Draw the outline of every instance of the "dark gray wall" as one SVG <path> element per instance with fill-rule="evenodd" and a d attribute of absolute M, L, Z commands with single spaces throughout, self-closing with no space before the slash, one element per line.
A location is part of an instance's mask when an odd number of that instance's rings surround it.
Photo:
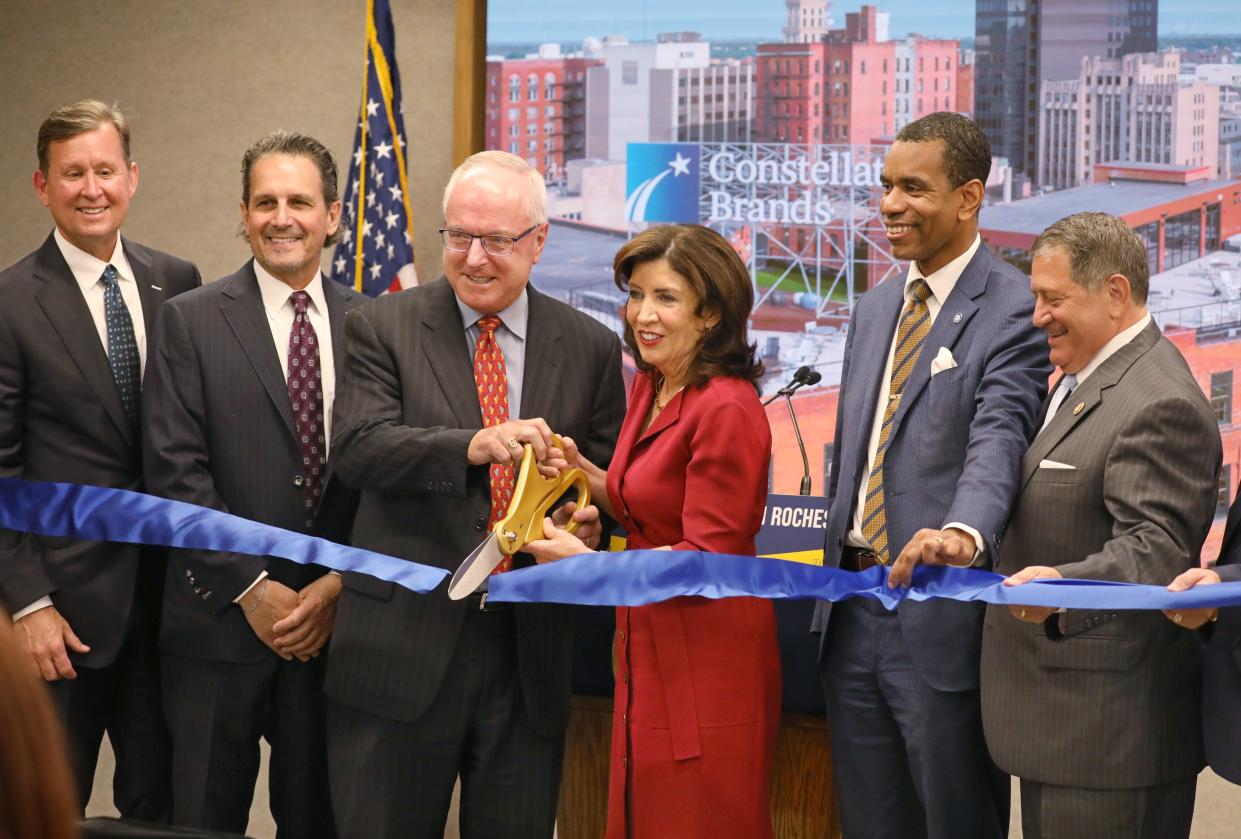
<path fill-rule="evenodd" d="M 87 96 L 120 103 L 132 118 L 132 154 L 140 169 L 139 187 L 123 230 L 127 236 L 197 262 L 206 280 L 234 271 L 249 255 L 248 246 L 237 235 L 241 156 L 248 143 L 279 126 L 312 134 L 333 149 L 345 180 L 362 89 L 365 0 L 306 0 L 288 5 L 220 0 L 91 0 L 4 0 L 0 5 L 0 188 L 4 209 L 0 235 L 0 267 L 9 265 L 39 245 L 51 229 L 51 218 L 32 191 L 37 127 L 53 108 Z M 439 276 L 441 255 L 438 237 L 440 194 L 451 170 L 455 3 L 442 0 L 392 0 L 404 100 L 418 269 L 423 279 Z"/>

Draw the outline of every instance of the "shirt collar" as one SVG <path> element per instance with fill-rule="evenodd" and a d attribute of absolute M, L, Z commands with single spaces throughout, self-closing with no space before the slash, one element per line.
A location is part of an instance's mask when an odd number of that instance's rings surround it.
<path fill-rule="evenodd" d="M 935 299 L 941 306 L 954 288 L 966 267 L 973 258 L 981 243 L 980 236 L 976 234 L 975 238 L 967 250 L 927 277 L 922 273 L 916 260 L 910 261 L 904 292 L 907 300 L 910 286 L 916 279 L 924 279 L 930 288 Z"/>
<path fill-rule="evenodd" d="M 279 310 L 288 303 L 291 296 L 294 292 L 288 285 L 268 272 L 257 260 L 253 260 L 253 265 L 267 317 L 274 317 Z M 326 316 L 327 310 L 321 271 L 317 271 L 310 283 L 303 289 L 309 295 L 312 307 L 320 314 Z"/>
<path fill-rule="evenodd" d="M 1081 370 L 1076 373 L 1077 381 L 1079 386 L 1110 357 L 1129 343 L 1141 333 L 1151 321 L 1151 315 L 1147 312 L 1138 322 L 1122 331 L 1109 340 Z"/>
<path fill-rule="evenodd" d="M 73 245 L 58 228 L 53 232 L 54 239 L 72 274 L 84 293 L 100 282 L 106 266 L 110 264 L 115 268 L 121 281 L 134 281 L 134 274 L 124 254 L 121 237 L 118 235 L 112 256 L 105 262 Z"/>
<path fill-rule="evenodd" d="M 509 306 L 497 314 L 508 331 L 521 340 L 525 341 L 528 319 L 529 300 L 527 289 L 523 288 L 519 297 Z M 462 316 L 465 329 L 470 329 L 484 315 L 474 310 L 462 302 L 459 297 L 454 296 Z"/>

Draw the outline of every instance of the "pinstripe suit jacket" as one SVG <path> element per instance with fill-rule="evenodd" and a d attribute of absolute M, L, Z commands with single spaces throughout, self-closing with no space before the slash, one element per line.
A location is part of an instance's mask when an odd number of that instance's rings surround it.
<path fill-rule="evenodd" d="M 1222 446 L 1213 413 L 1180 354 L 1153 322 L 1084 381 L 1033 442 L 1022 463 L 1021 488 L 996 570 L 1007 575 L 1031 565 L 1055 566 L 1065 577 L 1164 585 L 1196 563 L 1213 515 Z M 998 765 L 1011 774 L 1048 784 L 1089 788 L 1139 787 L 1171 782 L 1195 775 L 1204 766 L 1199 731 L 1199 680 L 1201 655 L 1197 639 L 1155 611 L 1119 612 L 1076 610 L 1050 617 L 1047 627 L 1018 621 L 1002 606 L 987 609 L 983 639 L 982 702 L 987 743 Z M 1044 458 L 1071 465 L 1075 469 L 1040 468 Z"/>
<path fill-rule="evenodd" d="M 466 449 L 482 422 L 464 326 L 452 287 L 442 278 L 431 284 L 373 300 L 346 318 L 347 365 L 334 416 L 333 460 L 340 479 L 361 493 L 352 539 L 356 546 L 451 570 L 484 538 L 490 505 L 488 466 L 469 466 Z M 325 689 L 338 702 L 393 720 L 416 720 L 434 700 L 454 652 L 468 603 L 446 598 L 444 585 L 424 597 L 365 575 L 345 574 Z M 573 437 L 586 457 L 601 466 L 610 460 L 625 409 L 619 339 L 598 322 L 529 287 L 529 309 L 520 417 L 544 417 L 553 431 Z M 573 626 L 568 606 L 519 604 L 515 608 L 518 661 L 524 704 L 536 729 L 545 734 L 560 733 L 568 717 Z"/>
<path fill-rule="evenodd" d="M 251 260 L 235 273 L 175 299 L 162 309 L 155 328 L 159 339 L 144 386 L 146 427 L 145 477 L 151 493 L 208 507 L 298 532 L 305 532 L 304 469 L 287 387 Z M 299 565 L 283 559 L 212 551 L 172 550 L 169 560 L 160 637 L 161 649 L 178 655 L 229 662 L 255 662 L 270 654 L 233 602 L 265 569 L 272 579 L 298 590 L 326 571 L 320 566 Z M 337 383 L 344 370 L 342 340 L 345 312 L 366 298 L 338 283 L 324 282 Z M 351 512 L 345 492 L 329 478 L 319 507 L 316 531 L 335 538 L 322 523 Z"/>
<path fill-rule="evenodd" d="M 126 417 L 103 346 L 82 292 L 51 234 L 39 249 L 0 273 L 0 475 L 35 480 L 78 483 L 142 491 L 142 450 L 140 436 Z M 136 599 L 150 621 L 152 636 L 158 609 L 164 551 L 136 545 L 93 542 L 0 530 L 0 606 L 16 612 L 47 594 L 91 652 L 69 654 L 74 666 L 105 667 L 115 659 L 127 631 Z M 164 300 L 201 285 L 200 273 L 193 264 L 123 239 L 123 249 L 136 279 L 148 341 L 148 369 L 159 338 L 152 333 L 157 311 Z"/>
<path fill-rule="evenodd" d="M 920 528 L 938 528 L 954 520 L 974 527 L 986 542 L 988 559 L 996 555 L 1016 489 L 1019 460 L 1036 428 L 1034 420 L 1051 371 L 1045 336 L 1032 326 L 1033 300 L 1027 277 L 980 245 L 941 308 L 905 385 L 900 406 L 892 420 L 884 476 L 889 542 L 896 554 Z M 830 509 L 826 534 L 825 563 L 838 567 L 861 483 L 866 481 L 867 450 L 886 362 L 904 299 L 902 280 L 886 282 L 867 292 L 858 302 L 846 344 L 829 485 Z M 977 690 L 982 605 L 937 600 L 903 603 L 898 611 L 903 635 L 922 678 L 935 689 L 947 691 Z M 958 365 L 931 377 L 931 363 L 942 346 L 951 351 Z M 814 629 L 826 629 L 831 603 L 816 606 Z"/>
<path fill-rule="evenodd" d="M 1218 622 L 1203 629 L 1209 636 L 1204 664 L 1204 696 L 1203 739 L 1207 761 L 1216 773 L 1234 783 L 1241 784 L 1241 694 L 1236 689 L 1241 683 L 1241 607 L 1221 610 Z M 1241 582 L 1241 505 L 1235 499 L 1230 509 L 1219 558 L 1216 569 L 1224 582 Z"/>

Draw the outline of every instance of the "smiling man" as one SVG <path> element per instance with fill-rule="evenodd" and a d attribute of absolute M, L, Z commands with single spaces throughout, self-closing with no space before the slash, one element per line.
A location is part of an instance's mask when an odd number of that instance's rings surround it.
<path fill-rule="evenodd" d="M 306 135 L 277 130 L 249 147 L 242 160 L 241 228 L 253 255 L 240 270 L 164 307 L 156 331 L 161 339 L 148 386 L 146 476 L 152 492 L 298 532 L 337 537 L 336 521 L 352 514 L 347 497 L 336 491 L 326 471 L 331 411 L 343 365 L 342 337 L 345 315 L 363 296 L 338 284 L 325 282 L 319 266 L 323 249 L 335 241 L 341 214 L 335 161 L 326 147 Z M 275 558 L 182 549 L 171 553 L 159 645 L 163 653 L 164 694 L 172 736 L 176 824 L 244 833 L 257 774 L 259 737 L 271 743 L 270 805 L 281 837 L 331 837 L 333 833 L 325 757 L 322 682 L 341 578 L 320 567 Z"/>
<path fill-rule="evenodd" d="M 552 431 L 572 437 L 584 455 L 597 465 L 609 462 L 624 410 L 619 338 L 599 322 L 535 290 L 529 280 L 548 236 L 544 179 L 521 158 L 495 150 L 470 156 L 452 175 L 443 194 L 444 279 L 377 299 L 352 312 L 346 322 L 347 367 L 335 420 L 334 463 L 342 482 L 361 492 L 353 545 L 454 571 L 505 512 L 523 443 L 531 443 L 540 461 L 549 453 Z M 332 795 L 342 837 L 442 838 L 455 780 L 461 778 L 460 829 L 463 839 L 551 839 L 554 828 L 570 690 L 573 631 L 569 608 L 550 604 L 490 604 L 479 595 L 452 602 L 441 588 L 424 597 L 366 575 L 346 573 L 326 685 Z"/>
<path fill-rule="evenodd" d="M 137 244 L 118 235 L 138 183 L 138 165 L 131 159 L 129 122 L 117 107 L 87 99 L 54 111 L 39 129 L 34 189 L 56 226 L 42 246 L 0 275 L 0 476 L 141 490 L 141 393 L 145 363 L 156 342 L 148 339 L 158 306 L 167 298 L 200 285 L 198 270 L 192 264 Z M 114 803 L 123 816 L 162 822 L 171 816 L 167 737 L 161 707 L 155 639 L 163 553 L 135 545 L 89 542 L 0 531 L 0 606 L 10 611 L 33 666 L 46 680 L 66 724 L 72 762 L 82 805 L 89 799 L 101 738 L 106 730 L 116 753 Z"/>
<path fill-rule="evenodd" d="M 831 502 L 825 544 L 825 563 L 853 571 L 891 565 L 890 585 L 907 584 L 917 563 L 991 567 L 1016 490 L 1018 470 L 1050 372 L 1044 339 L 1030 322 L 1034 302 L 1024 275 L 992 255 L 978 237 L 978 215 L 991 162 L 988 140 L 970 120 L 952 113 L 934 113 L 905 126 L 883 162 L 881 209 L 892 253 L 911 262 L 906 275 L 869 290 L 857 303 L 847 336 L 828 493 Z M 866 597 L 817 606 L 814 627 L 825 634 L 819 652 L 844 838 L 1000 837 L 1008 824 L 1008 779 L 994 769 L 984 745 L 980 718 L 978 669 L 982 606 L 945 600 L 905 602 L 893 613 Z"/>
<path fill-rule="evenodd" d="M 1039 431 L 1021 465 L 1021 481 L 1008 536 L 995 565 L 1014 587 L 1036 579 L 1061 577 L 1162 585 L 1199 564 L 1199 553 L 1214 515 L 1221 448 L 1217 422 L 1191 370 L 1145 309 L 1150 275 L 1144 243 L 1122 220 L 1102 213 L 1079 213 L 1052 224 L 1033 244 L 1031 283 L 1037 301 L 1032 321 L 1049 336 L 1051 360 L 1064 372 L 1043 409 Z M 983 640 L 982 697 L 986 739 L 999 766 L 1020 778 L 1024 838 L 1183 839 L 1189 835 L 1198 773 L 1204 764 L 1199 709 L 1201 651 L 1196 639 L 1157 612 L 1073 610 L 988 606 Z"/>

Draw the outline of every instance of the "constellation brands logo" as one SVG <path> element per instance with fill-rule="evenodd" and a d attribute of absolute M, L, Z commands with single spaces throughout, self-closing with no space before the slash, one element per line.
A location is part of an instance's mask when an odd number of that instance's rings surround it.
<path fill-rule="evenodd" d="M 637 222 L 699 222 L 700 168 L 701 146 L 695 143 L 630 143 L 627 148 L 627 163 L 626 174 L 627 186 L 626 219 Z"/>
<path fill-rule="evenodd" d="M 847 200 L 871 200 L 853 195 L 852 188 L 877 188 L 884 158 L 864 147 L 775 144 L 736 144 L 722 148 L 694 143 L 635 143 L 628 146 L 626 218 L 631 221 L 662 222 L 733 222 L 825 225 L 834 219 L 832 191 L 846 190 Z"/>

